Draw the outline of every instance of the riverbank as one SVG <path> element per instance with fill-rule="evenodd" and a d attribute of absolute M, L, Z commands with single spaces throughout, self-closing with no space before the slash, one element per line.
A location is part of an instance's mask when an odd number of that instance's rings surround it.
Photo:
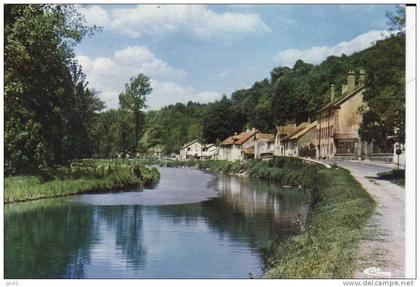
<path fill-rule="evenodd" d="M 404 278 L 406 275 L 405 261 L 406 245 L 406 193 L 405 188 L 382 178 L 378 174 L 393 174 L 392 166 L 378 165 L 372 164 L 368 162 L 357 162 L 341 161 L 337 160 L 336 164 L 349 170 L 354 178 L 359 182 L 374 199 L 377 203 L 377 207 L 375 212 L 368 222 L 368 231 L 359 246 L 359 265 L 354 275 L 357 278 Z M 402 177 L 405 171 L 400 171 Z M 370 268 L 371 272 L 367 272 Z"/>
<path fill-rule="evenodd" d="M 84 161 L 74 165 L 71 169 L 60 167 L 51 172 L 51 179 L 44 181 L 40 176 L 15 176 L 5 177 L 5 186 L 4 203 L 10 203 L 57 197 L 86 193 L 113 191 L 150 185 L 159 180 L 160 176 L 159 171 L 155 168 L 151 168 L 141 167 L 141 177 L 136 177 L 130 164 L 121 163 L 115 164 L 116 163 L 109 164 L 104 161 L 91 161 Z"/>
<path fill-rule="evenodd" d="M 179 162 L 166 163 L 166 166 L 193 166 L 205 170 L 230 174 L 244 174 L 248 176 L 278 181 L 286 185 L 300 186 L 308 190 L 312 195 L 310 211 L 306 219 L 304 232 L 285 242 L 274 238 L 262 251 L 267 268 L 265 277 L 272 278 L 351 278 L 356 267 L 358 245 L 363 236 L 364 229 L 375 208 L 375 203 L 373 199 L 351 175 L 347 170 L 334 166 L 329 169 L 313 164 L 309 164 L 293 158 L 277 158 L 271 161 L 253 161 L 237 162 L 217 161 Z"/>

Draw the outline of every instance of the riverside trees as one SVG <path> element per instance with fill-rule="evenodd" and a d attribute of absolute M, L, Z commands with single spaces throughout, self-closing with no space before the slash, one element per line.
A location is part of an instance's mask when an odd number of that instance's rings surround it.
<path fill-rule="evenodd" d="M 92 151 L 90 132 L 95 112 L 103 107 L 102 103 L 88 87 L 80 67 L 74 59 L 73 47 L 85 36 L 94 31 L 95 27 L 87 27 L 82 17 L 73 6 L 63 5 L 41 5 L 4 5 L 5 57 L 4 69 L 5 73 L 4 102 L 5 116 L 5 174 L 36 173 L 54 164 L 66 163 L 73 158 L 89 156 Z"/>

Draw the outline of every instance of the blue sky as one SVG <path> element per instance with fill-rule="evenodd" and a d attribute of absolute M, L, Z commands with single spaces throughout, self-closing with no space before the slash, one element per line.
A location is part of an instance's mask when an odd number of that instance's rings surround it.
<path fill-rule="evenodd" d="M 268 77 L 272 68 L 282 65 L 292 66 L 297 59 L 316 64 L 332 54 L 349 54 L 368 47 L 375 41 L 384 38 L 387 34 L 385 11 L 395 11 L 394 5 L 272 5 L 139 5 L 86 5 L 79 7 L 80 12 L 86 16 L 87 24 L 101 26 L 103 30 L 82 41 L 76 48 L 76 55 L 86 74 L 91 87 L 96 89 L 108 108 L 118 107 L 118 93 L 122 91 L 129 78 L 141 72 L 151 77 L 153 91 L 147 100 L 150 110 L 170 104 L 189 101 L 206 102 L 220 98 L 224 94 L 230 95 L 234 90 L 250 87 L 255 81 Z"/>

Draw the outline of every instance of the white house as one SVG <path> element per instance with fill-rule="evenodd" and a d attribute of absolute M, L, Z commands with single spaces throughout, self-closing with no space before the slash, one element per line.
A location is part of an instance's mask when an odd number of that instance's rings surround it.
<path fill-rule="evenodd" d="M 239 134 L 235 133 L 234 135 L 229 137 L 224 140 L 220 146 L 218 159 L 222 160 L 226 160 L 233 161 L 240 160 L 248 158 L 254 158 L 254 147 L 255 143 L 254 136 L 259 131 L 254 128 L 252 130 L 248 130 Z"/>
<path fill-rule="evenodd" d="M 201 158 L 204 159 L 216 159 L 218 158 L 219 148 L 214 144 L 204 144 L 202 148 L 202 153 Z"/>
<path fill-rule="evenodd" d="M 272 158 L 273 156 L 274 151 L 275 135 L 273 134 L 256 133 L 254 137 L 255 137 L 254 157 L 257 159 Z"/>
<path fill-rule="evenodd" d="M 194 140 L 184 145 L 180 151 L 180 155 L 179 158 L 183 161 L 191 159 L 198 159 L 202 157 L 202 152 L 203 146 L 198 140 Z"/>
<path fill-rule="evenodd" d="M 318 142 L 317 121 L 310 123 L 306 122 L 302 123 L 296 128 L 295 132 L 284 138 L 282 141 L 285 148 L 284 155 L 291 156 L 296 156 L 316 158 L 318 157 L 318 152 L 316 146 Z"/>
<path fill-rule="evenodd" d="M 273 155 L 276 156 L 284 156 L 285 154 L 285 150 L 284 143 L 282 140 L 296 131 L 296 124 L 287 124 L 289 125 L 281 126 L 277 126 L 277 132 L 275 138 Z"/>

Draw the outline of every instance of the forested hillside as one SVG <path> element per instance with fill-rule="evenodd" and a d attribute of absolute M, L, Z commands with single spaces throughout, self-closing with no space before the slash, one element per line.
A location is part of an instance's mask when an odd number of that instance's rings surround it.
<path fill-rule="evenodd" d="M 270 73 L 270 77 L 254 83 L 251 88 L 236 91 L 230 96 L 225 96 L 220 100 L 206 105 L 193 103 L 171 105 L 157 111 L 151 111 L 146 114 L 146 124 L 141 142 L 144 149 L 157 145 L 165 147 L 164 152 L 169 153 L 178 151 L 183 144 L 193 139 L 198 139 L 208 142 L 219 142 L 229 135 L 247 128 L 255 127 L 265 132 L 274 132 L 276 125 L 292 122 L 300 123 L 314 117 L 316 111 L 329 101 L 330 85 L 334 84 L 337 88 L 337 94 L 341 94 L 341 85 L 346 83 L 347 72 L 354 68 L 357 72 L 362 68 L 366 69 L 367 79 L 367 90 L 365 96 L 369 109 L 365 114 L 360 134 L 369 141 L 381 142 L 394 135 L 396 127 L 398 140 L 404 141 L 405 120 L 405 33 L 399 33 L 376 43 L 373 47 L 351 55 L 333 56 L 329 57 L 319 65 L 314 65 L 298 60 L 292 68 L 284 67 L 276 67 Z"/>

